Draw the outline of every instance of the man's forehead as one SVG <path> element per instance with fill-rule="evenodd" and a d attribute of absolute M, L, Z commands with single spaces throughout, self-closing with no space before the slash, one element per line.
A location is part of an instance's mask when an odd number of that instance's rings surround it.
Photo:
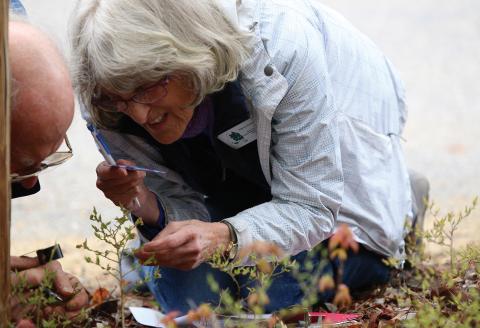
<path fill-rule="evenodd" d="M 46 35 L 32 27 L 24 24 L 12 24 L 10 31 L 16 37 L 9 40 L 9 49 L 12 77 L 15 81 L 12 85 L 16 94 L 14 106 L 12 113 L 12 137 L 29 139 L 33 142 L 33 138 L 42 137 L 56 141 L 59 135 L 63 136 L 73 118 L 74 108 L 73 92 L 67 68 L 63 59 L 55 45 Z M 18 131 L 17 135 L 14 130 Z"/>

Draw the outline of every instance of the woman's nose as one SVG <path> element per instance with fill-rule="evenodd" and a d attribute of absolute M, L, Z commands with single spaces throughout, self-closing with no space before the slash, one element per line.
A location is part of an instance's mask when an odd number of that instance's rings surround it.
<path fill-rule="evenodd" d="M 150 106 L 146 104 L 135 103 L 134 101 L 130 102 L 127 111 L 126 109 L 126 114 L 136 122 L 136 123 L 141 124 L 145 124 L 147 121 L 148 115 L 150 110 Z"/>

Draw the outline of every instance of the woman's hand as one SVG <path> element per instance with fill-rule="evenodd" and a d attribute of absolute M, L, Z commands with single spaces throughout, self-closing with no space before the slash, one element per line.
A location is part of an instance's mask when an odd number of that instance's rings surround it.
<path fill-rule="evenodd" d="M 159 215 L 159 211 L 155 196 L 144 184 L 145 172 L 141 171 L 126 170 L 125 168 L 112 167 L 105 162 L 98 164 L 96 171 L 97 175 L 97 180 L 96 184 L 99 189 L 103 191 L 104 195 L 116 205 L 121 206 L 129 210 L 135 215 L 142 218 L 145 222 L 155 224 Z M 124 165 L 136 165 L 133 162 L 125 160 L 118 160 L 117 163 Z"/>
<path fill-rule="evenodd" d="M 228 226 L 222 223 L 209 223 L 196 220 L 171 222 L 151 241 L 143 245 L 143 247 L 135 253 L 136 257 L 142 262 L 154 258 L 156 262 L 147 264 L 186 270 L 194 269 L 211 256 L 214 252 L 222 247 L 224 248 L 230 241 L 230 236 Z"/>
<path fill-rule="evenodd" d="M 53 261 L 41 266 L 36 258 L 20 257 L 11 257 L 11 269 L 17 272 L 11 274 L 11 280 L 12 286 L 22 283 L 25 287 L 23 297 L 28 297 L 32 289 L 39 287 L 45 279 L 46 275 L 53 274 L 53 281 L 54 291 L 67 301 L 54 306 L 45 307 L 44 312 L 45 316 L 55 313 L 65 314 L 67 318 L 71 318 L 79 314 L 82 308 L 88 306 L 89 300 L 87 292 L 80 283 L 77 278 L 63 271 L 61 264 L 57 261 Z M 10 305 L 12 310 L 12 316 L 15 322 L 19 322 L 20 326 L 27 325 L 29 321 L 23 320 L 34 309 L 32 305 L 25 306 L 21 301 L 20 295 L 14 295 L 11 299 Z"/>

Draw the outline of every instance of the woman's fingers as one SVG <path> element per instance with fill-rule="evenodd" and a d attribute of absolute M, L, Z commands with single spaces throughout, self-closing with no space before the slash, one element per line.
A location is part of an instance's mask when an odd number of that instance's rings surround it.
<path fill-rule="evenodd" d="M 112 168 L 110 167 L 99 174 L 97 170 L 97 187 L 101 188 L 102 190 L 107 189 L 120 188 L 118 187 L 128 188 L 137 185 L 142 182 L 145 177 L 145 172 L 139 171 L 128 171 L 122 168 Z M 121 172 L 127 172 L 124 174 Z"/>
<path fill-rule="evenodd" d="M 194 268 L 202 262 L 205 256 L 206 248 L 206 243 L 202 240 L 201 229 L 196 229 L 196 224 L 184 223 L 178 223 L 173 228 L 167 229 L 168 227 L 158 235 L 151 242 L 147 243 L 139 250 L 134 255 L 145 265 L 157 265 L 176 268 L 185 270 Z"/>
<path fill-rule="evenodd" d="M 142 171 L 127 170 L 124 168 L 117 168 L 108 166 L 105 168 L 103 167 L 99 169 L 97 166 L 97 174 L 98 180 L 102 181 L 106 186 L 118 186 L 123 184 L 127 184 L 135 181 L 142 180 L 146 175 L 146 173 Z"/>
<path fill-rule="evenodd" d="M 182 257 L 183 250 L 176 250 L 173 252 L 169 249 L 163 249 L 157 248 L 151 251 L 145 251 L 143 248 L 135 252 L 135 255 L 140 261 L 143 265 L 160 265 L 162 266 L 171 263 L 171 258 Z M 183 245 L 178 246 L 183 248 Z"/>
<path fill-rule="evenodd" d="M 190 231 L 172 229 L 167 226 L 164 230 L 160 233 L 151 241 L 142 246 L 142 248 L 134 254 L 141 260 L 145 261 L 149 259 L 153 256 L 163 256 L 163 253 L 173 257 L 180 253 L 182 253 L 185 248 L 184 247 L 189 241 L 193 237 Z"/>
<path fill-rule="evenodd" d="M 141 177 L 145 177 L 146 173 L 142 171 L 130 170 L 109 165 L 108 163 L 104 161 L 99 164 L 96 169 L 97 176 L 105 180 L 115 180 L 123 178 L 121 177 L 134 176 Z M 124 160 L 118 160 L 116 164 L 123 165 L 135 166 L 135 163 L 130 161 Z"/>
<path fill-rule="evenodd" d="M 101 178 L 105 180 L 113 179 L 117 178 L 116 179 L 127 176 L 128 174 L 127 170 L 123 168 L 118 168 L 110 166 L 106 161 L 99 163 L 96 169 L 96 171 L 97 177 Z"/>
<path fill-rule="evenodd" d="M 177 252 L 173 257 L 172 254 L 160 253 L 152 253 L 146 256 L 147 261 L 140 260 L 142 263 L 142 265 L 153 266 L 157 266 L 168 267 L 185 270 L 193 269 L 203 262 L 203 257 L 200 252 L 195 251 L 191 251 L 185 250 Z M 147 259 L 151 259 L 150 261 Z"/>
<path fill-rule="evenodd" d="M 97 188 L 103 191 L 104 195 L 114 203 L 117 205 L 121 205 L 126 207 L 130 205 L 135 198 L 139 196 L 141 192 L 145 189 L 144 180 L 146 173 L 139 171 L 129 171 L 123 168 L 117 168 L 109 166 L 104 162 L 97 166 Z M 117 163 L 127 165 L 133 165 L 134 163 L 120 159 Z"/>
<path fill-rule="evenodd" d="M 153 240 L 147 243 L 143 247 L 144 251 L 149 252 L 169 252 L 176 249 L 186 243 L 191 239 L 194 238 L 194 232 L 190 231 L 181 230 L 165 236 L 165 237 Z"/>
<path fill-rule="evenodd" d="M 137 177 L 131 178 L 133 177 L 126 177 L 125 179 L 117 180 L 111 180 L 107 181 L 99 179 L 97 179 L 97 187 L 105 193 L 119 194 L 122 190 L 124 192 L 137 187 L 142 186 L 144 177 L 143 176 L 138 178 Z"/>

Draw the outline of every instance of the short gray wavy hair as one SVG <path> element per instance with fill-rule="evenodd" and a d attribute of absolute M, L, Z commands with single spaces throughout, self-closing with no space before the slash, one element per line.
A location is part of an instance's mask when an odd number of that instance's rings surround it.
<path fill-rule="evenodd" d="M 129 93 L 143 85 L 155 82 L 173 73 L 180 74 L 188 79 L 197 95 L 194 105 L 199 104 L 207 94 L 221 90 L 227 82 L 235 80 L 238 76 L 241 65 L 250 52 L 246 45 L 247 34 L 235 27 L 228 21 L 216 2 L 221 0 L 79 0 L 74 11 L 71 31 L 72 63 L 72 77 L 75 89 L 80 99 L 87 108 L 94 122 L 101 127 L 115 129 L 123 114 L 102 111 L 91 104 L 92 97 L 97 88 L 104 88 L 117 93 Z"/>

